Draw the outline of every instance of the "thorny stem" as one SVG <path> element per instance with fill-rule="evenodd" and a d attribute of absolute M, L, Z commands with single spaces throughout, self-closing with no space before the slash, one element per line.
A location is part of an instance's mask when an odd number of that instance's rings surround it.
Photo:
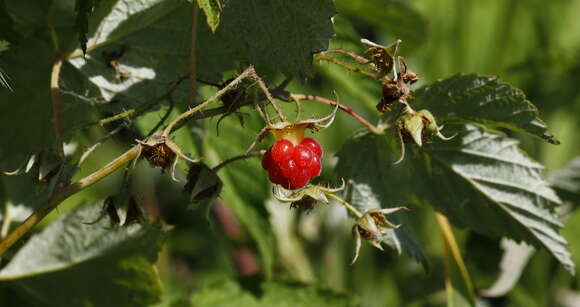
<path fill-rule="evenodd" d="M 63 63 L 61 59 L 57 59 L 53 64 L 51 73 L 50 85 L 51 89 L 52 114 L 56 139 L 55 147 L 58 154 L 61 159 L 64 159 L 64 151 L 62 137 L 61 109 L 60 98 L 59 80 L 61 68 Z"/>
<path fill-rule="evenodd" d="M 352 51 L 345 49 L 339 48 L 335 48 L 337 49 L 330 49 L 324 52 L 327 54 L 330 53 L 338 53 L 347 55 L 354 59 L 357 62 L 361 64 L 368 64 L 369 62 L 369 60 L 359 55 Z"/>
<path fill-rule="evenodd" d="M 329 105 L 334 106 L 338 106 L 339 109 L 345 112 L 350 115 L 357 120 L 366 127 L 372 132 L 376 134 L 384 134 L 384 130 L 372 124 L 362 116 L 358 113 L 349 107 L 327 98 L 306 94 L 291 94 L 290 97 L 295 100 L 303 101 L 303 100 L 320 102 Z"/>
<path fill-rule="evenodd" d="M 63 201 L 78 192 L 97 182 L 106 176 L 110 174 L 125 164 L 136 158 L 139 152 L 139 146 L 135 146 L 102 168 L 68 186 L 53 196 L 42 206 L 37 209 L 21 224 L 4 238 L 0 243 L 0 256 L 34 226 L 44 218 Z"/>
<path fill-rule="evenodd" d="M 169 97 L 168 99 L 169 103 L 169 107 L 165 114 L 163 116 L 155 126 L 150 130 L 146 136 L 149 137 L 159 129 L 167 119 L 173 110 L 175 104 L 173 98 Z"/>
<path fill-rule="evenodd" d="M 219 171 L 222 168 L 228 164 L 239 160 L 242 160 L 254 157 L 260 157 L 264 154 L 263 153 L 258 151 L 256 152 L 252 152 L 245 154 L 232 157 L 227 159 L 223 161 L 212 169 L 215 172 Z"/>
<path fill-rule="evenodd" d="M 472 299 L 475 300 L 474 292 L 474 288 L 468 271 L 461 255 L 457 242 L 453 233 L 452 228 L 447 218 L 443 215 L 439 213 L 436 213 L 436 218 L 439 225 L 440 230 L 443 237 L 444 245 L 445 250 L 449 250 L 455 261 L 458 267 L 467 288 L 467 290 Z M 447 280 L 446 285 L 447 287 Z M 449 267 L 450 270 L 450 264 Z"/>
<path fill-rule="evenodd" d="M 106 135 L 98 140 L 91 146 L 84 151 L 79 160 L 77 164 L 77 167 L 79 167 L 89 155 L 93 153 L 96 149 L 113 136 L 124 128 L 124 124 L 121 124 Z"/>
<path fill-rule="evenodd" d="M 351 65 L 349 65 L 339 60 L 332 57 L 321 54 L 316 54 L 315 57 L 316 60 L 323 60 L 331 62 L 340 66 L 350 71 L 362 74 L 371 78 L 378 80 L 382 79 L 381 78 L 378 74 L 373 73 Z"/>
<path fill-rule="evenodd" d="M 99 121 L 87 124 L 86 126 L 91 126 L 97 124 L 103 126 L 108 123 L 119 120 L 125 118 L 133 118 L 138 116 L 144 113 L 148 110 L 153 107 L 160 102 L 164 100 L 168 100 L 172 98 L 173 93 L 181 83 L 189 77 L 189 75 L 185 75 L 176 80 L 170 87 L 167 92 L 160 96 L 155 98 L 148 102 L 144 103 L 138 107 L 133 109 L 128 110 L 110 117 L 99 120 Z"/>
<path fill-rule="evenodd" d="M 167 126 L 163 132 L 163 135 L 167 136 L 172 132 L 180 128 L 199 111 L 209 104 L 219 99 L 228 91 L 234 87 L 242 80 L 247 77 L 253 75 L 254 71 L 253 65 L 244 70 L 240 75 L 231 82 L 218 91 L 211 97 L 202 103 L 181 114 L 176 118 Z"/>
<path fill-rule="evenodd" d="M 364 215 L 362 213 L 347 202 L 333 193 L 327 193 L 325 194 L 336 200 L 348 210 L 352 213 L 358 218 L 360 218 Z"/>
<path fill-rule="evenodd" d="M 266 96 L 267 99 L 271 104 L 275 110 L 281 120 L 285 122 L 287 119 L 283 112 L 281 110 L 279 106 L 274 100 L 270 92 L 267 87 L 263 81 L 255 72 L 256 71 L 252 71 L 251 75 L 253 79 L 255 79 L 258 83 L 261 89 Z"/>

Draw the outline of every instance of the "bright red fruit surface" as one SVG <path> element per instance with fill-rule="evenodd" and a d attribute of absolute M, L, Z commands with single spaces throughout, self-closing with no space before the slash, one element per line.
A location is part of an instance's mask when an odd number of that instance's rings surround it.
<path fill-rule="evenodd" d="M 319 158 L 322 157 L 323 151 L 321 146 L 315 139 L 311 138 L 304 138 L 301 142 L 301 144 L 306 146 L 310 148 Z"/>
<path fill-rule="evenodd" d="M 272 157 L 273 160 L 279 163 L 288 160 L 292 157 L 294 150 L 294 145 L 288 140 L 284 139 L 280 139 L 271 147 Z"/>
<path fill-rule="evenodd" d="M 323 151 L 319 143 L 315 140 L 311 138 L 304 138 L 301 143 L 295 146 L 293 143 L 285 139 L 278 140 L 267 150 L 262 159 L 262 166 L 267 172 L 271 182 L 282 185 L 285 189 L 295 189 L 300 188 L 308 184 L 312 179 L 320 174 L 321 170 L 321 158 Z"/>

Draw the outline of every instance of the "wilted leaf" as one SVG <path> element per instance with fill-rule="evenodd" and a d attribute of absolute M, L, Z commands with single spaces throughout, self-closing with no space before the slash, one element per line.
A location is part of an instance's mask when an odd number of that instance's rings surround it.
<path fill-rule="evenodd" d="M 27 243 L 0 272 L 0 284 L 16 286 L 29 295 L 32 300 L 53 306 L 129 306 L 144 306 L 156 302 L 161 292 L 161 284 L 153 265 L 164 238 L 165 228 L 160 225 L 146 225 L 134 224 L 120 228 L 111 228 L 108 219 L 103 219 L 94 224 L 85 224 L 97 219 L 101 211 L 100 206 L 84 206 L 67 214 L 52 224 L 41 233 L 31 238 Z"/>
<path fill-rule="evenodd" d="M 392 155 L 393 150 L 386 137 L 374 135 L 370 133 L 365 133 L 354 136 L 346 143 L 338 154 L 339 160 L 336 170 L 338 175 L 347 181 L 346 194 L 346 200 L 362 212 L 372 209 L 381 208 L 387 208 L 412 205 L 411 200 L 405 198 L 404 194 L 413 191 L 413 183 L 403 181 L 409 176 L 402 177 L 397 174 L 403 175 L 400 169 L 393 169 L 392 161 L 397 160 Z M 399 228 L 387 230 L 387 235 L 385 242 L 399 253 L 404 252 L 408 254 L 418 261 L 427 269 L 428 265 L 423 249 L 411 230 L 411 225 L 405 222 L 405 217 L 402 211 L 389 216 L 389 220 L 396 224 L 405 224 Z"/>
<path fill-rule="evenodd" d="M 534 135 L 554 144 L 559 144 L 558 140 L 547 132 L 546 124 L 539 118 L 538 110 L 526 97 L 522 91 L 507 84 L 499 82 L 495 76 L 482 76 L 475 74 L 458 74 L 451 77 L 423 87 L 415 91 L 416 101 L 411 104 L 417 109 L 425 108 L 432 112 L 440 123 L 464 122 L 476 122 L 492 127 L 501 127 Z"/>
<path fill-rule="evenodd" d="M 566 248 L 567 241 L 557 232 L 563 225 L 553 210 L 560 205 L 560 200 L 556 194 L 542 177 L 543 166 L 532 160 L 518 148 L 518 142 L 483 130 L 475 126 L 466 125 L 457 138 L 450 141 L 438 141 L 427 147 L 426 151 L 430 159 L 429 181 L 431 185 L 430 193 L 425 195 L 436 208 L 441 211 L 457 225 L 466 226 L 486 235 L 495 236 L 503 236 L 519 241 L 524 241 L 538 247 L 542 247 L 549 251 L 569 272 L 574 273 L 574 265 Z"/>

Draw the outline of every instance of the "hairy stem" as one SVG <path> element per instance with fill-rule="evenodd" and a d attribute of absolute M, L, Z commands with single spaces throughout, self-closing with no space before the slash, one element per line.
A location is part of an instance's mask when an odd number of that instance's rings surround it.
<path fill-rule="evenodd" d="M 349 211 L 354 214 L 357 218 L 361 218 L 363 215 L 361 212 L 347 202 L 343 199 L 332 193 L 326 193 L 326 195 L 336 200 L 342 205 Z"/>
<path fill-rule="evenodd" d="M 461 253 L 454 235 L 450 224 L 447 218 L 442 214 L 436 212 L 436 218 L 439 225 L 440 230 L 444 240 L 444 245 L 445 250 L 449 250 L 455 261 L 458 267 L 470 296 L 475 302 L 474 288 L 468 271 L 461 255 Z"/>
<path fill-rule="evenodd" d="M 163 133 L 163 135 L 168 135 L 174 131 L 180 128 L 199 111 L 205 107 L 209 104 L 216 101 L 222 97 L 225 93 L 234 87 L 242 80 L 247 77 L 251 76 L 254 72 L 253 65 L 244 70 L 240 75 L 228 84 L 218 91 L 215 94 L 205 101 L 185 112 L 181 114 L 170 123 L 166 128 Z"/>
<path fill-rule="evenodd" d="M 330 62 L 340 66 L 350 71 L 357 73 L 359 73 L 368 77 L 378 80 L 381 79 L 379 75 L 359 68 L 345 63 L 339 60 L 332 57 L 321 54 L 316 54 L 314 58 L 317 60 L 321 61 L 322 60 Z"/>
<path fill-rule="evenodd" d="M 349 107 L 332 100 L 323 97 L 306 94 L 290 94 L 291 98 L 295 100 L 306 101 L 315 101 L 323 103 L 329 105 L 334 106 L 338 106 L 339 109 L 345 112 L 350 115 L 366 127 L 372 132 L 376 134 L 384 134 L 384 130 L 372 124 L 361 115 Z"/>
<path fill-rule="evenodd" d="M 242 160 L 254 157 L 260 157 L 264 154 L 258 151 L 256 152 L 252 152 L 245 154 L 232 157 L 225 160 L 213 168 L 213 171 L 216 172 L 218 171 L 225 166 L 233 162 L 240 160 Z"/>
<path fill-rule="evenodd" d="M 97 182 L 103 178 L 109 175 L 122 166 L 137 157 L 139 150 L 139 145 L 133 147 L 123 154 L 105 166 L 89 175 L 70 185 L 51 197 L 45 204 L 38 208 L 21 224 L 15 229 L 7 235 L 5 239 L 0 242 L 0 256 L 34 226 L 44 218 L 63 201 L 71 196 Z"/>

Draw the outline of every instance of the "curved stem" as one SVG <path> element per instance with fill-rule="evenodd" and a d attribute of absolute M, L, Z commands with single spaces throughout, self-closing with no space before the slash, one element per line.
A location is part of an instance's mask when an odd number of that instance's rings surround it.
<path fill-rule="evenodd" d="M 444 215 L 440 213 L 436 213 L 436 217 L 443 239 L 445 245 L 444 248 L 449 250 L 455 261 L 465 283 L 468 292 L 472 300 L 475 301 L 474 288 L 468 271 L 461 255 L 457 242 L 453 233 L 452 228 L 448 220 Z"/>
<path fill-rule="evenodd" d="M 347 202 L 341 198 L 332 193 L 326 193 L 326 195 L 336 200 L 348 210 L 352 213 L 358 218 L 360 218 L 364 215 L 362 213 Z"/>
<path fill-rule="evenodd" d="M 333 63 L 353 72 L 359 73 L 366 76 L 377 80 L 382 79 L 379 75 L 359 68 L 345 63 L 339 60 L 332 57 L 320 54 L 316 54 L 315 56 L 315 60 L 324 60 Z"/>
<path fill-rule="evenodd" d="M 163 135 L 167 136 L 172 132 L 180 128 L 191 118 L 199 111 L 205 107 L 212 102 L 214 102 L 219 99 L 228 91 L 234 87 L 242 80 L 247 77 L 252 75 L 254 72 L 253 66 L 250 66 L 236 78 L 228 84 L 218 91 L 212 96 L 208 99 L 202 103 L 181 114 L 176 118 L 167 126 L 163 132 Z"/>
<path fill-rule="evenodd" d="M 139 145 L 133 147 L 123 154 L 102 168 L 68 186 L 58 193 L 54 195 L 42 206 L 38 208 L 21 224 L 4 238 L 0 243 L 0 256 L 34 226 L 44 218 L 63 201 L 71 196 L 93 184 L 112 173 L 125 164 L 136 158 L 139 152 Z"/>
<path fill-rule="evenodd" d="M 64 151 L 62 137 L 61 109 L 60 99 L 60 95 L 59 80 L 61 68 L 63 63 L 61 59 L 57 59 L 53 64 L 51 72 L 50 86 L 51 88 L 52 115 L 53 119 L 55 133 L 56 139 L 55 147 L 58 154 L 61 159 L 64 159 Z"/>
<path fill-rule="evenodd" d="M 254 157 L 261 157 L 262 153 L 258 151 L 256 152 L 252 152 L 242 155 L 235 156 L 227 159 L 223 161 L 216 166 L 212 169 L 215 172 L 219 171 L 222 168 L 228 164 L 239 160 L 242 160 Z"/>
<path fill-rule="evenodd" d="M 345 112 L 350 115 L 357 120 L 366 127 L 372 132 L 376 134 L 384 134 L 384 130 L 380 128 L 373 125 L 361 115 L 349 107 L 327 98 L 306 94 L 290 94 L 291 98 L 298 100 L 317 101 L 328 105 L 337 106 L 341 110 Z"/>

